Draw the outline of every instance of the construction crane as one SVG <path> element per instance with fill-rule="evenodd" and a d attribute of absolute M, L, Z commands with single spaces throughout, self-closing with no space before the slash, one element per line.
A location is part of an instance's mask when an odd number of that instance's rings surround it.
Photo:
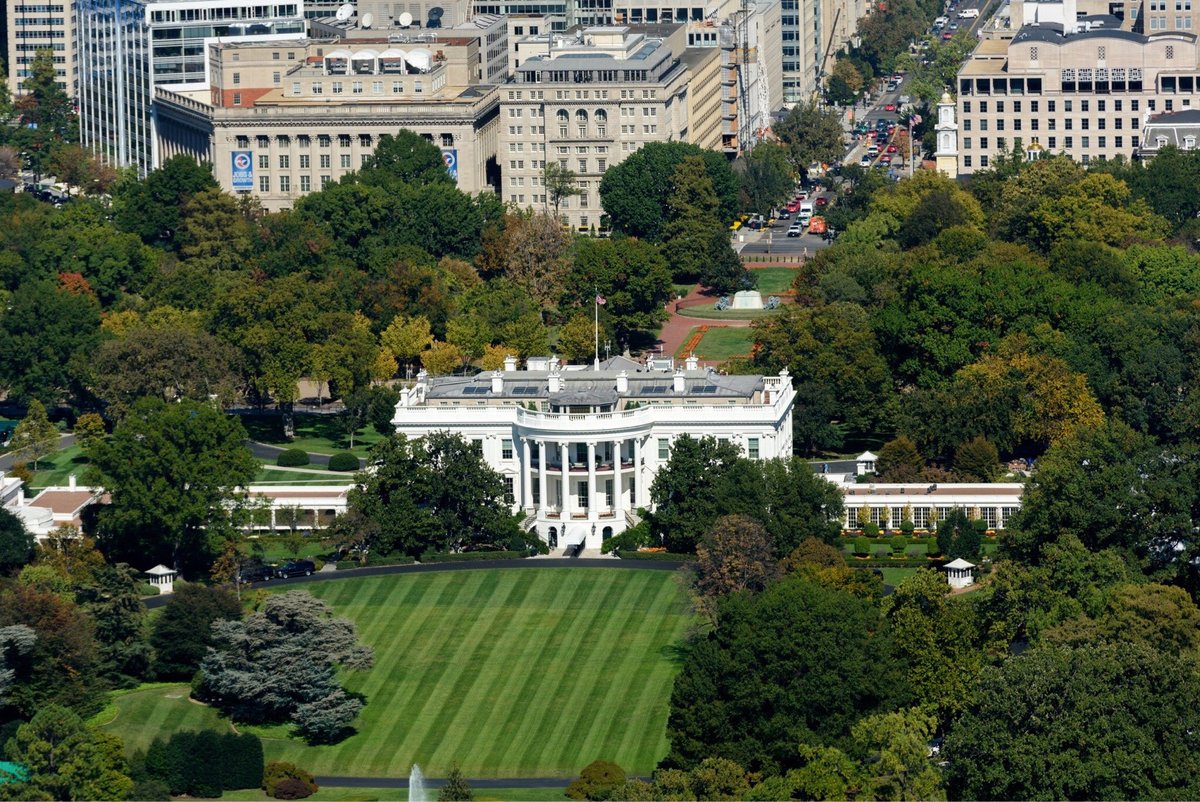
<path fill-rule="evenodd" d="M 812 95 L 810 99 L 815 103 L 819 96 L 821 89 L 821 81 L 826 72 L 826 66 L 831 55 L 836 38 L 833 32 L 836 31 L 842 10 L 839 7 L 834 18 L 825 52 L 820 63 Z"/>

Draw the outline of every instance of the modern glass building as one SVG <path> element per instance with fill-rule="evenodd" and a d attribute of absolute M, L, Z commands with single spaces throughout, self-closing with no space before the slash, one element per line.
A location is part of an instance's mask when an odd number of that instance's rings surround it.
<path fill-rule="evenodd" d="M 302 38 L 306 29 L 301 1 L 262 4 L 262 0 L 186 0 L 174 1 L 134 0 L 78 0 L 78 76 L 82 142 L 117 167 L 135 166 L 143 174 L 159 165 L 153 106 L 154 88 L 191 89 L 209 85 L 206 49 L 209 43 L 263 40 L 293 40 Z"/>

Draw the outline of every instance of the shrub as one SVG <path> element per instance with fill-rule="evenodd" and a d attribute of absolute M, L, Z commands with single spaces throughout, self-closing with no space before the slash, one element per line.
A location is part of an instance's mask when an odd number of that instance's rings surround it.
<path fill-rule="evenodd" d="M 275 784 L 274 798 L 284 800 L 291 800 L 307 798 L 313 793 L 303 781 L 291 778 L 286 778 Z"/>
<path fill-rule="evenodd" d="M 157 738 L 151 745 L 143 761 L 145 779 L 163 783 L 171 794 L 201 797 L 219 797 L 223 791 L 254 788 L 260 785 L 263 775 L 263 755 L 261 742 L 257 736 L 249 734 L 219 733 L 211 730 L 175 732 L 167 742 Z"/>
<path fill-rule="evenodd" d="M 854 554 L 857 556 L 865 556 L 869 554 L 870 546 L 870 542 L 869 538 L 865 536 L 855 538 L 854 543 Z"/>
<path fill-rule="evenodd" d="M 905 548 L 908 546 L 909 542 L 906 538 L 900 537 L 892 538 L 891 546 L 891 550 L 898 555 L 904 552 Z"/>
<path fill-rule="evenodd" d="M 907 548 L 905 552 L 908 558 L 913 559 L 920 558 L 925 556 L 925 550 L 920 546 L 915 546 L 915 545 Z"/>
<path fill-rule="evenodd" d="M 303 798 L 318 790 L 318 786 L 311 774 L 289 762 L 278 761 L 267 764 L 262 776 L 262 789 L 270 796 L 274 798 L 289 799 Z M 303 785 L 308 792 L 302 796 L 289 796 L 285 797 L 278 794 L 278 786 L 288 780 L 294 780 Z"/>
<path fill-rule="evenodd" d="M 490 560 L 497 560 L 520 559 L 528 557 L 528 551 L 481 551 L 456 553 L 438 552 L 427 552 L 421 555 L 420 562 L 425 563 L 463 562 Z M 371 559 L 370 565 L 380 564 Z"/>
<path fill-rule="evenodd" d="M 616 790 L 625 784 L 626 774 L 620 766 L 610 761 L 596 760 L 583 769 L 579 778 L 571 782 L 565 790 L 566 797 L 576 800 L 606 800 Z"/>
<path fill-rule="evenodd" d="M 880 534 L 880 526 L 872 522 L 869 522 L 864 525 L 863 530 L 865 536 L 869 538 L 877 538 Z"/>
<path fill-rule="evenodd" d="M 164 781 L 156 779 L 137 780 L 134 784 L 129 798 L 149 802 L 170 802 L 170 788 Z"/>
<path fill-rule="evenodd" d="M 660 551 L 620 551 L 616 553 L 620 559 L 627 560 L 659 561 L 678 562 L 693 562 L 697 560 L 697 555 L 689 553 L 680 553 Z"/>
<path fill-rule="evenodd" d="M 359 468 L 359 460 L 352 452 L 339 452 L 334 454 L 330 457 L 328 467 L 330 471 L 347 472 L 357 471 Z"/>
<path fill-rule="evenodd" d="M 892 553 L 891 549 L 884 547 L 879 547 L 874 550 L 873 555 L 876 559 L 886 559 L 890 557 Z"/>
<path fill-rule="evenodd" d="M 907 519 L 902 521 L 899 527 L 901 533 L 906 537 L 911 537 L 915 529 L 914 523 L 910 520 Z"/>
<path fill-rule="evenodd" d="M 282 451 L 277 458 L 277 465 L 283 467 L 300 467 L 310 465 L 309 455 L 301 449 L 295 448 Z"/>

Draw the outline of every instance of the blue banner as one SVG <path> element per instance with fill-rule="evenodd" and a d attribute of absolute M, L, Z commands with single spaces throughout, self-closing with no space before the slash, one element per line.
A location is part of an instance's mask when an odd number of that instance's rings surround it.
<path fill-rule="evenodd" d="M 232 175 L 232 191 L 254 190 L 252 151 L 235 151 L 231 153 Z"/>
<path fill-rule="evenodd" d="M 457 149 L 451 149 L 443 148 L 442 153 L 443 159 L 446 165 L 448 172 L 457 184 L 458 178 L 458 164 Z"/>

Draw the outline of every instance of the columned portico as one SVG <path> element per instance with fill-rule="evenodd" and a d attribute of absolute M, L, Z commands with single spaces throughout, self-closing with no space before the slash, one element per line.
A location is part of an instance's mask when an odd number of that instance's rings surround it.
<path fill-rule="evenodd" d="M 587 446 L 587 494 L 585 502 L 585 510 L 588 520 L 593 522 L 597 519 L 596 488 L 596 450 L 595 443 L 588 441 Z"/>

